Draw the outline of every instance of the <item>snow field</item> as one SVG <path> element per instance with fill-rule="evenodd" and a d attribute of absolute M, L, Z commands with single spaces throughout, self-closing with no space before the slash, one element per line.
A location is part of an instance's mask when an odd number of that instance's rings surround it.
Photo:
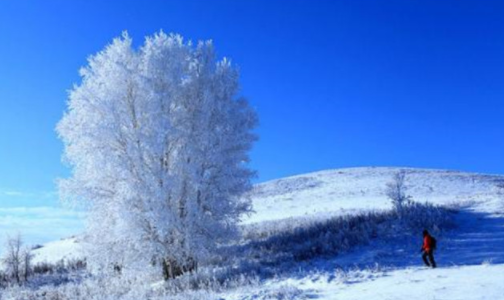
<path fill-rule="evenodd" d="M 339 285 L 330 284 L 321 280 L 313 283 L 311 288 L 322 291 L 318 296 L 322 299 L 332 300 L 340 299 L 353 300 L 370 299 L 393 300 L 397 299 L 422 300 L 439 299 L 462 300 L 491 300 L 504 299 L 504 286 L 502 282 L 504 271 L 504 265 L 482 265 L 440 268 L 433 270 L 425 268 L 410 268 L 388 272 L 370 280 Z"/>
<path fill-rule="evenodd" d="M 299 220 L 306 221 L 317 221 L 340 215 L 355 214 L 364 211 L 391 209 L 391 202 L 384 196 L 385 187 L 395 173 L 401 170 L 407 170 L 407 183 L 410 187 L 408 191 L 415 201 L 447 205 L 469 203 L 478 211 L 492 213 L 504 211 L 504 197 L 500 197 L 496 183 L 504 182 L 504 176 L 486 175 L 440 170 L 373 167 L 366 167 L 323 171 L 276 180 L 256 185 L 250 195 L 255 213 L 245 217 L 241 224 L 261 227 L 271 221 L 285 220 L 284 224 L 296 224 Z M 34 251 L 35 261 L 55 263 L 63 258 L 77 258 L 82 256 L 82 251 L 80 243 L 74 240 L 63 240 L 46 244 L 43 248 Z"/>
<path fill-rule="evenodd" d="M 504 299 L 504 292 L 500 282 L 504 282 L 504 229 L 502 192 L 498 186 L 504 179 L 500 176 L 474 174 L 437 170 L 405 169 L 407 173 L 408 194 L 416 201 L 447 205 L 459 208 L 460 212 L 455 215 L 456 229 L 450 230 L 438 236 L 439 248 L 436 258 L 440 267 L 435 270 L 424 268 L 418 252 L 422 239 L 412 233 L 399 234 L 391 230 L 392 236 L 381 236 L 367 244 L 356 244 L 335 256 L 315 256 L 306 261 L 291 261 L 269 268 L 265 274 L 256 274 L 242 280 L 236 278 L 225 288 L 218 282 L 211 283 L 211 277 L 200 276 L 202 285 L 207 280 L 209 289 L 182 292 L 173 297 L 183 299 L 238 299 L 242 300 L 291 299 L 470 299 Z M 384 195 L 386 184 L 400 168 L 356 168 L 320 172 L 292 177 L 257 185 L 250 195 L 256 212 L 243 220 L 242 224 L 249 239 L 266 239 L 279 234 L 300 232 L 295 228 L 305 228 L 338 216 L 361 214 L 365 212 L 387 210 L 391 208 L 390 202 Z M 67 240 L 51 243 L 33 252 L 39 261 L 59 260 L 63 257 L 73 258 L 82 256 L 79 242 Z M 280 262 L 268 252 L 254 252 L 252 257 L 273 258 L 272 264 Z M 242 270 L 255 266 L 253 258 L 249 262 L 233 260 L 227 262 L 238 264 L 248 263 Z M 284 252 L 288 254 L 299 243 L 287 244 Z M 181 288 L 190 286 L 189 280 L 185 283 L 181 280 Z M 165 288 L 162 284 L 154 290 Z"/>

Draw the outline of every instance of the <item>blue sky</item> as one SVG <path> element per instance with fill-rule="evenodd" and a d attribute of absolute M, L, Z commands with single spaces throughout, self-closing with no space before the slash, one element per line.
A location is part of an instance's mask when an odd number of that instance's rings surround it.
<path fill-rule="evenodd" d="M 1 0 L 0 7 L 0 205 L 0 228 L 32 228 L 21 221 L 40 217 L 47 221 L 41 230 L 61 233 L 51 220 L 55 214 L 44 215 L 42 207 L 56 207 L 58 203 L 54 182 L 56 178 L 68 176 L 69 171 L 61 162 L 62 146 L 53 129 L 64 112 L 68 89 L 79 82 L 78 69 L 86 63 L 86 58 L 99 50 L 126 29 L 139 46 L 145 36 L 160 30 L 179 33 L 191 40 L 213 39 L 220 56 L 229 56 L 242 72 L 242 91 L 259 113 L 261 124 L 257 131 L 261 138 L 252 153 L 252 167 L 259 171 L 259 181 L 324 169 L 359 166 L 403 166 L 456 169 L 484 173 L 504 173 L 504 142 L 501 134 L 504 122 L 504 3 L 500 1 L 353 1 L 284 1 L 278 0 L 230 1 L 177 1 L 19 0 Z M 58 208 L 63 222 L 69 213 Z M 28 207 L 32 211 L 20 211 L 19 207 Z M 21 224 L 8 219 L 17 216 Z"/>

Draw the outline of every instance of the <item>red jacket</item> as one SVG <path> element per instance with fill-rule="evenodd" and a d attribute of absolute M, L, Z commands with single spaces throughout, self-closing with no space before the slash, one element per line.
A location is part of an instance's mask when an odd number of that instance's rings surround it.
<path fill-rule="evenodd" d="M 433 245 L 432 238 L 430 235 L 426 235 L 423 240 L 423 244 L 422 249 L 427 252 L 428 252 L 433 249 L 432 248 Z"/>

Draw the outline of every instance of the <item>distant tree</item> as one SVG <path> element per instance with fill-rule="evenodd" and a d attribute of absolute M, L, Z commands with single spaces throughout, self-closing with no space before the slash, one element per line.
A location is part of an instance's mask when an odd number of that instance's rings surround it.
<path fill-rule="evenodd" d="M 5 267 L 7 276 L 18 284 L 21 284 L 22 281 L 27 281 L 29 276 L 31 273 L 31 263 L 32 255 L 29 248 L 23 246 L 22 236 L 18 234 L 12 237 L 10 236 L 7 237 L 5 245 L 6 246 L 5 253 L 3 258 L 3 262 Z"/>
<path fill-rule="evenodd" d="M 502 212 L 504 211 L 504 180 L 502 179 L 498 179 L 494 180 L 494 188 L 498 198 L 499 202 L 499 211 Z"/>
<path fill-rule="evenodd" d="M 496 194 L 500 196 L 504 195 L 504 180 L 500 179 L 496 179 L 495 181 L 494 179 L 494 187 L 496 191 Z"/>
<path fill-rule="evenodd" d="M 258 122 L 255 113 L 244 99 L 237 97 L 239 89 L 238 72 L 226 58 L 218 62 L 211 42 L 199 42 L 196 47 L 178 35 L 167 35 L 161 32 L 146 39 L 145 44 L 138 50 L 133 49 L 131 38 L 126 34 L 89 59 L 89 65 L 81 70 L 82 82 L 71 91 L 68 104 L 68 111 L 58 125 L 57 130 L 65 145 L 65 157 L 73 169 L 72 177 L 61 181 L 60 188 L 63 198 L 85 204 L 89 211 L 87 226 L 89 255 L 88 266 L 109 271 L 145 270 L 150 265 L 167 279 L 194 268 L 201 262 L 213 255 L 217 246 L 236 236 L 239 217 L 250 210 L 250 201 L 241 196 L 252 187 L 250 181 L 254 174 L 248 167 L 248 153 L 257 137 L 251 132 Z"/>
<path fill-rule="evenodd" d="M 21 272 L 21 276 L 24 280 L 26 283 L 28 280 L 29 276 L 31 276 L 33 271 L 32 267 L 32 263 L 33 255 L 29 247 L 24 247 L 21 253 L 21 266 L 20 270 Z"/>
<path fill-rule="evenodd" d="M 399 172 L 395 173 L 393 177 L 391 182 L 387 183 L 386 188 L 385 194 L 392 202 L 393 206 L 396 211 L 400 212 L 402 209 L 412 198 L 411 196 L 406 194 L 407 189 L 406 182 L 406 170 L 400 170 Z"/>

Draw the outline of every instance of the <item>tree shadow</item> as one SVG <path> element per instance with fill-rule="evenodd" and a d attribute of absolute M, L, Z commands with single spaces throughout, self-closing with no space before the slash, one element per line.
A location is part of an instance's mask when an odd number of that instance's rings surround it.
<path fill-rule="evenodd" d="M 359 270 L 382 271 L 420 267 L 424 266 L 421 256 L 422 232 L 417 235 L 399 234 L 382 238 L 373 239 L 369 244 L 354 247 L 350 251 L 330 257 L 325 256 L 302 262 L 298 262 L 294 265 L 284 266 L 283 273 L 291 278 L 301 279 L 309 274 L 328 274 L 329 281 L 334 280 L 337 273 L 346 273 Z M 489 214 L 474 211 L 470 209 L 461 209 L 454 217 L 456 227 L 437 235 L 438 247 L 434 255 L 439 268 L 487 264 L 499 264 L 504 263 L 504 218 Z M 345 281 L 347 283 L 356 283 L 371 278 L 354 278 L 357 282 Z M 387 275 L 382 273 L 380 277 Z"/>
<path fill-rule="evenodd" d="M 362 244 L 355 244 L 349 250 L 309 257 L 305 260 L 294 259 L 290 252 L 276 251 L 289 249 L 298 242 L 309 239 L 316 235 L 310 231 L 299 235 L 302 239 L 296 238 L 296 234 L 283 236 L 279 241 L 270 239 L 265 242 L 260 242 L 244 245 L 236 252 L 240 255 L 236 260 L 241 265 L 230 272 L 240 274 L 254 273 L 262 279 L 277 277 L 296 279 L 303 279 L 308 276 L 315 280 L 319 277 L 330 282 L 343 279 L 346 284 L 351 284 L 386 276 L 382 271 L 424 267 L 421 256 L 422 236 L 422 230 L 414 234 L 396 227 L 387 235 L 379 235 Z M 494 264 L 504 263 L 504 218 L 474 211 L 468 208 L 464 208 L 452 213 L 455 227 L 434 235 L 438 242 L 438 248 L 435 253 L 438 268 L 469 265 Z M 265 245 L 274 245 L 279 248 L 272 252 L 267 251 Z M 254 255 L 250 255 L 247 250 L 255 249 Z M 317 226 L 312 230 L 321 230 Z"/>
<path fill-rule="evenodd" d="M 458 226 L 457 230 L 447 236 L 438 252 L 439 261 L 446 265 L 476 265 L 484 263 L 492 263 L 499 264 L 504 263 L 504 218 L 488 214 L 476 212 L 468 210 L 463 210 L 457 216 L 457 222 Z"/>
<path fill-rule="evenodd" d="M 438 247 L 434 254 L 439 268 L 455 266 L 490 264 L 499 264 L 504 263 L 504 218 L 486 213 L 476 212 L 469 209 L 462 209 L 453 217 L 457 227 L 436 236 Z M 395 236 L 380 240 L 375 240 L 368 245 L 356 249 L 348 254 L 337 257 L 332 261 L 343 269 L 354 268 L 371 268 L 377 265 L 381 268 L 392 268 L 392 269 L 423 266 L 421 257 L 422 233 L 418 232 L 418 236 Z"/>

